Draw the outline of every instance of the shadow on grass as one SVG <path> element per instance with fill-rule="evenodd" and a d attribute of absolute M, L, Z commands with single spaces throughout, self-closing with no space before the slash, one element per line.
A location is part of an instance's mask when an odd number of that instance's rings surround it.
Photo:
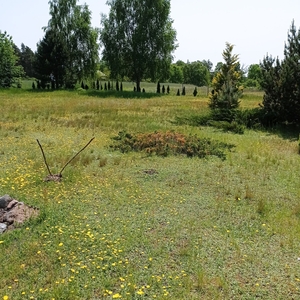
<path fill-rule="evenodd" d="M 68 92 L 72 93 L 76 93 L 80 95 L 84 95 L 93 97 L 102 98 L 110 98 L 131 99 L 147 99 L 161 97 L 166 96 L 166 94 L 160 93 L 155 93 L 127 91 L 117 91 L 113 90 L 107 91 L 102 90 L 102 91 L 97 90 L 71 89 L 17 89 L 4 89 L 2 90 L 8 91 L 12 93 L 21 93 L 28 92 L 40 94 L 45 93 L 52 93 L 60 91 Z"/>
<path fill-rule="evenodd" d="M 297 141 L 299 138 L 300 129 L 299 125 L 295 124 L 290 124 L 286 125 L 284 124 L 282 125 L 278 125 L 273 128 L 267 128 L 266 130 L 269 134 L 273 134 L 277 135 L 283 139 L 293 141 Z"/>
<path fill-rule="evenodd" d="M 117 91 L 113 90 L 109 91 L 87 90 L 87 91 L 83 90 L 84 91 L 79 91 L 80 94 L 88 95 L 89 96 L 103 98 L 111 98 L 109 97 L 128 99 L 146 99 L 165 96 L 163 95 L 165 94 L 151 93 L 136 92 L 130 91 Z"/>

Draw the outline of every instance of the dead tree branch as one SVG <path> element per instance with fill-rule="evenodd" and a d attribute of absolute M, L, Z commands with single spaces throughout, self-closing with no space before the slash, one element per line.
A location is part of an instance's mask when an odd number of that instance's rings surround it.
<path fill-rule="evenodd" d="M 64 166 L 61 170 L 59 174 L 61 177 L 61 175 L 63 171 L 69 163 L 79 155 L 89 144 L 93 141 L 95 137 L 93 137 L 85 146 L 70 159 Z"/>
<path fill-rule="evenodd" d="M 37 142 L 41 150 L 43 157 L 44 161 L 50 176 L 52 176 L 52 174 L 48 165 L 46 159 L 43 149 L 38 139 L 37 138 Z"/>

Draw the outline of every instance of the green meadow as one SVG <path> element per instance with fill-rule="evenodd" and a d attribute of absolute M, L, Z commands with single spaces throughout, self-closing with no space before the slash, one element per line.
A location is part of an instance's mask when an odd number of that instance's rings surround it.
<path fill-rule="evenodd" d="M 282 131 L 247 130 L 241 135 L 226 132 L 210 127 L 196 127 L 176 124 L 175 118 L 207 113 L 206 89 L 199 89 L 197 98 L 192 96 L 193 86 L 187 88 L 187 96 L 174 96 L 179 86 L 172 86 L 170 95 L 155 94 L 155 85 L 145 84 L 146 93 L 133 93 L 129 83 L 124 93 L 97 91 L 58 91 L 0 90 L 0 196 L 8 194 L 19 201 L 39 208 L 39 216 L 30 220 L 15 230 L 0 235 L 0 299 L 158 299 L 300 299 L 300 165 L 298 147 L 298 133 Z M 124 153 L 111 150 L 110 145 L 121 130 L 130 133 L 174 132 L 235 145 L 230 151 L 226 150 L 226 160 L 211 155 L 201 158 L 182 155 L 161 157 L 141 151 Z M 36 139 L 42 144 L 51 172 L 58 173 L 66 162 L 82 148 L 94 136 L 92 143 L 65 168 L 62 182 L 43 182 L 48 173 Z M 262 92 L 246 92 L 241 101 L 241 108 L 253 108 L 262 102 Z"/>

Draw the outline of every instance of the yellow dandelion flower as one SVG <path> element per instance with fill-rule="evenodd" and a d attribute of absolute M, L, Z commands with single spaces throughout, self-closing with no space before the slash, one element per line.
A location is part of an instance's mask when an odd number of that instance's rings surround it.
<path fill-rule="evenodd" d="M 139 295 L 143 295 L 145 293 L 141 290 L 138 290 L 137 293 Z"/>
<path fill-rule="evenodd" d="M 4 297 L 3 295 L 3 300 L 8 300 L 9 298 L 6 294 Z"/>
<path fill-rule="evenodd" d="M 122 296 L 118 293 L 115 294 L 111 297 L 114 299 L 122 298 Z"/>

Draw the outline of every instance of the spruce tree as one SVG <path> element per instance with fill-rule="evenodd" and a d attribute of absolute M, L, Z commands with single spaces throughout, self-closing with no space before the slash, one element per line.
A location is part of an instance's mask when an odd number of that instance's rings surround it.
<path fill-rule="evenodd" d="M 230 122 L 234 119 L 236 110 L 239 106 L 240 102 L 239 99 L 242 95 L 241 78 L 242 73 L 240 70 L 238 55 L 232 53 L 234 45 L 226 43 L 226 47 L 222 54 L 224 59 L 225 63 L 223 63 L 219 71 L 215 75 L 212 81 L 212 90 L 209 96 L 209 106 L 212 110 L 213 117 L 217 120 L 228 121 Z"/>
<path fill-rule="evenodd" d="M 180 91 L 179 88 L 176 95 L 179 96 L 180 96 Z"/>
<path fill-rule="evenodd" d="M 100 86 L 98 78 L 96 84 L 96 89 L 99 90 Z"/>
<path fill-rule="evenodd" d="M 170 88 L 168 84 L 167 90 L 167 94 L 171 93 L 170 92 Z"/>
<path fill-rule="evenodd" d="M 162 93 L 165 94 L 165 86 L 163 84 L 162 89 Z"/>

